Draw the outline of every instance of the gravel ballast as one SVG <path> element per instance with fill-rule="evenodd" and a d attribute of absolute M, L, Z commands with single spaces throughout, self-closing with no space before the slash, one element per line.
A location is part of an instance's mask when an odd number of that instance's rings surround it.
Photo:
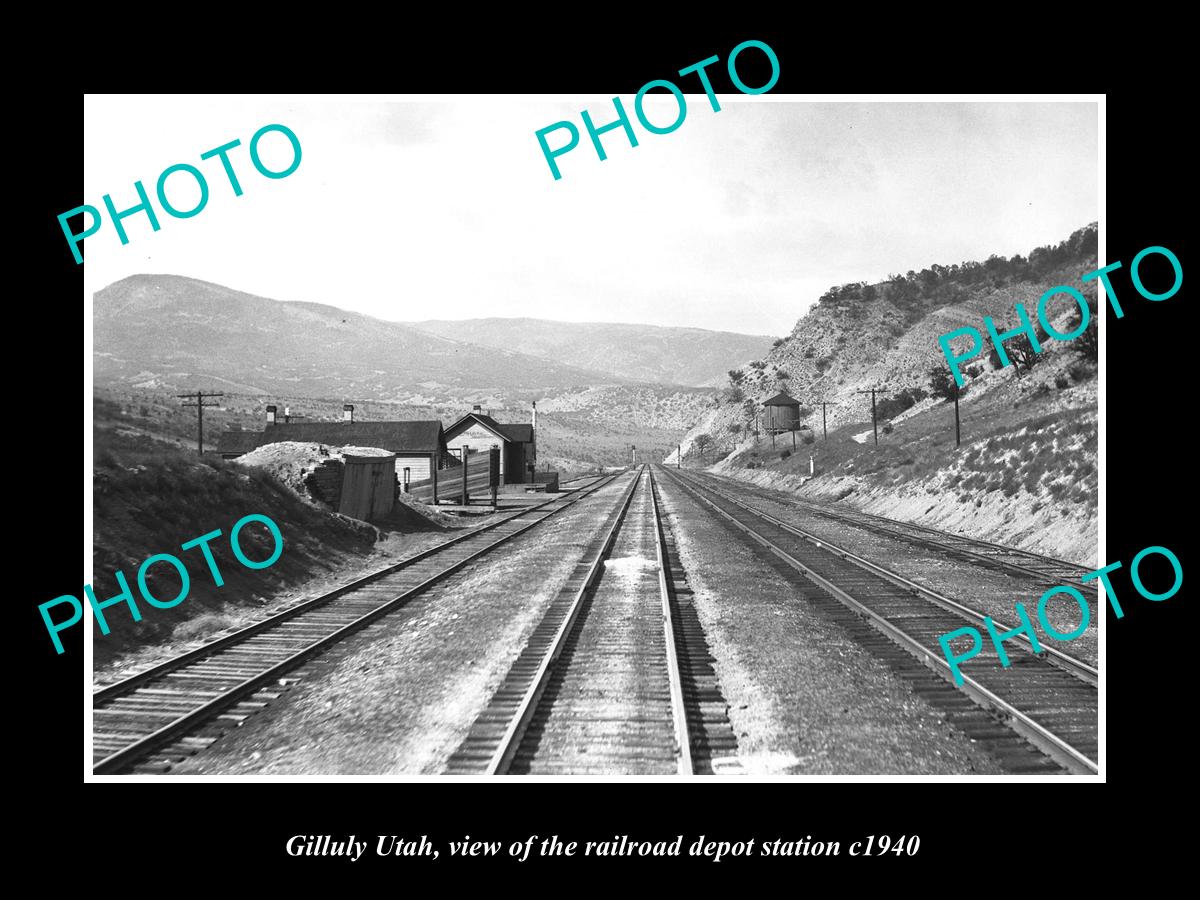
<path fill-rule="evenodd" d="M 660 479 L 660 488 L 721 682 L 739 744 L 739 759 L 748 774 L 994 774 L 1002 771 L 994 760 L 891 672 L 888 667 L 859 646 L 794 588 L 795 573 L 780 562 L 769 561 L 668 479 Z"/>
<path fill-rule="evenodd" d="M 410 775 L 439 773 L 503 678 L 552 599 L 571 572 L 627 481 L 621 478 L 410 602 L 405 606 L 293 673 L 302 679 L 296 686 L 205 750 L 176 767 L 172 774 L 301 774 Z"/>

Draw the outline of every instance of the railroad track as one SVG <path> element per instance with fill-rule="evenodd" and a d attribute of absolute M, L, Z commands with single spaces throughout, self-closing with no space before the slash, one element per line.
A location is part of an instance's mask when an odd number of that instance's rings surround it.
<path fill-rule="evenodd" d="M 1027 645 L 1008 643 L 1011 666 L 1002 667 L 986 639 L 984 650 L 969 663 L 961 688 L 955 687 L 937 637 L 968 622 L 977 626 L 984 614 L 944 597 L 747 504 L 702 480 L 666 470 L 683 490 L 746 536 L 806 578 L 805 596 L 842 624 L 860 644 L 882 659 L 910 683 L 916 692 L 943 710 L 969 736 L 986 745 L 1010 772 L 1098 772 L 1098 697 L 1096 670 L 1058 650 L 1035 655 Z"/>
<path fill-rule="evenodd" d="M 411 600 L 477 559 L 525 533 L 612 482 L 616 476 L 603 476 L 573 491 L 496 520 L 320 596 L 311 599 L 93 693 L 93 773 L 164 773 L 179 761 L 209 745 L 277 697 L 297 679 L 287 677 L 291 670 Z"/>
<path fill-rule="evenodd" d="M 862 528 L 925 548 L 933 548 L 945 554 L 998 570 L 1032 578 L 1040 584 L 1050 585 L 1077 580 L 1092 570 L 1071 562 L 978 539 L 952 534 L 922 525 L 895 520 L 858 510 L 832 509 L 826 504 L 795 498 L 790 503 L 813 515 Z M 749 487 L 747 493 L 778 502 L 777 498 Z"/>
<path fill-rule="evenodd" d="M 634 476 L 571 576 L 552 602 L 498 690 L 446 766 L 449 774 L 622 774 L 671 775 L 736 771 L 736 742 L 670 531 L 660 510 L 653 474 L 645 465 Z"/>

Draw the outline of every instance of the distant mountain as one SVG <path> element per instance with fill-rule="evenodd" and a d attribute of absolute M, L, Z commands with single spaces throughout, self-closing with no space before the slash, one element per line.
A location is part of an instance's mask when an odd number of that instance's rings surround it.
<path fill-rule="evenodd" d="M 433 334 L 497 348 L 519 348 L 522 353 L 602 372 L 631 381 L 692 386 L 710 385 L 726 378 L 727 371 L 765 354 L 771 348 L 772 337 L 688 328 L 631 324 L 575 323 L 529 318 L 486 318 L 460 321 L 435 320 L 410 323 L 411 327 Z"/>
<path fill-rule="evenodd" d="M 518 352 L 506 347 L 483 346 L 316 303 L 275 301 L 186 277 L 167 275 L 134 275 L 102 289 L 94 297 L 95 384 L 145 388 L 223 389 L 240 393 L 385 400 L 425 403 L 468 398 L 490 403 L 537 397 L 567 389 L 629 380 L 614 375 Z"/>

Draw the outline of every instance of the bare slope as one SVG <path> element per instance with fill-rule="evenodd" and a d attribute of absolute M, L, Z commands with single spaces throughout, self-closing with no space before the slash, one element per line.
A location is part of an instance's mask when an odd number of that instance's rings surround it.
<path fill-rule="evenodd" d="M 1094 360 L 1078 353 L 1083 343 L 1046 340 L 1031 369 L 1017 371 L 983 355 L 966 367 L 970 376 L 961 400 L 965 426 L 961 451 L 953 448 L 953 405 L 932 394 L 931 368 L 946 367 L 936 338 L 963 325 L 981 326 L 983 316 L 991 315 L 1000 327 L 1015 325 L 1014 303 L 1022 301 L 1031 312 L 1044 291 L 1062 283 L 1080 289 L 1095 309 L 1095 284 L 1080 285 L 1079 276 L 1096 268 L 1096 228 L 1092 224 L 1052 247 L 1039 248 L 1025 256 L 932 267 L 873 285 L 853 284 L 831 289 L 766 356 L 744 368 L 736 389 L 727 383 L 723 402 L 707 410 L 682 443 L 686 460 L 698 463 L 722 459 L 721 472 L 794 488 L 808 472 L 808 453 L 817 452 L 818 477 L 804 486 L 803 493 L 841 499 L 886 515 L 910 518 L 1085 561 L 1094 553 L 1096 504 L 1096 372 Z M 757 443 L 748 432 L 762 401 L 782 389 L 802 402 L 801 415 L 816 431 L 799 435 L 798 452 L 792 456 L 792 436 Z M 880 406 L 880 446 L 875 448 L 871 434 L 871 399 L 861 392 L 876 387 Z M 1051 308 L 1059 330 L 1070 331 L 1073 305 L 1065 301 Z M 829 445 L 821 442 L 821 399 L 828 401 Z M 712 444 L 701 456 L 697 439 L 703 433 Z"/>
<path fill-rule="evenodd" d="M 772 337 L 689 328 L 617 323 L 575 323 L 529 318 L 486 318 L 460 321 L 427 321 L 411 323 L 412 327 L 441 336 L 499 348 L 513 348 L 538 357 L 601 372 L 625 379 L 655 383 L 700 386 L 724 377 L 726 371 L 761 355 L 771 346 Z"/>
<path fill-rule="evenodd" d="M 94 295 L 95 380 L 97 385 L 231 390 L 251 394 L 283 393 L 298 396 L 434 401 L 479 392 L 528 397 L 563 388 L 614 381 L 614 376 L 508 350 L 469 344 L 318 303 L 275 301 L 194 279 L 170 275 L 135 275 L 110 285 Z"/>

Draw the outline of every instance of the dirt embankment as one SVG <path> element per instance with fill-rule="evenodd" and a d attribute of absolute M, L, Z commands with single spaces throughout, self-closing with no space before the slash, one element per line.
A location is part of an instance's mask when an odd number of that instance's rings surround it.
<path fill-rule="evenodd" d="M 1031 495 L 1006 496 L 1000 492 L 985 492 L 965 503 L 953 492 L 938 487 L 938 482 L 944 482 L 953 476 L 942 473 L 942 477 L 901 486 L 865 486 L 854 476 L 839 476 L 810 480 L 797 476 L 770 471 L 729 468 L 720 474 L 759 486 L 794 493 L 800 498 L 850 506 L 870 513 L 1052 556 L 1085 565 L 1095 565 L 1098 540 L 1098 522 L 1095 516 L 1079 515 L 1069 508 L 1048 506 Z"/>
<path fill-rule="evenodd" d="M 441 533 L 446 527 L 405 504 L 378 527 L 321 509 L 263 468 L 238 466 L 215 457 L 196 455 L 142 438 L 97 428 L 95 436 L 92 587 L 99 602 L 121 593 L 115 572 L 123 572 L 143 619 L 134 623 L 124 602 L 104 610 L 111 633 L 104 636 L 95 624 L 94 657 L 98 669 L 113 662 L 119 654 L 144 646 L 203 638 L 243 620 L 248 613 L 262 610 L 315 581 L 369 566 L 375 556 L 397 554 L 424 535 Z M 185 563 L 191 585 L 184 601 L 169 609 L 156 608 L 143 600 L 136 581 L 139 567 L 150 555 L 170 553 Z M 230 545 L 230 531 L 237 521 L 250 514 L 264 515 L 278 525 L 284 544 L 279 559 L 268 568 L 256 570 L 239 563 Z M 166 603 L 180 594 L 181 578 L 173 566 L 164 561 L 147 569 L 146 582 L 151 594 Z M 271 557 L 276 543 L 265 525 L 250 522 L 239 534 L 239 545 L 248 559 L 261 561 Z M 180 545 L 219 529 L 221 534 L 208 543 L 224 584 L 217 586 L 200 549 L 182 550 Z"/>

